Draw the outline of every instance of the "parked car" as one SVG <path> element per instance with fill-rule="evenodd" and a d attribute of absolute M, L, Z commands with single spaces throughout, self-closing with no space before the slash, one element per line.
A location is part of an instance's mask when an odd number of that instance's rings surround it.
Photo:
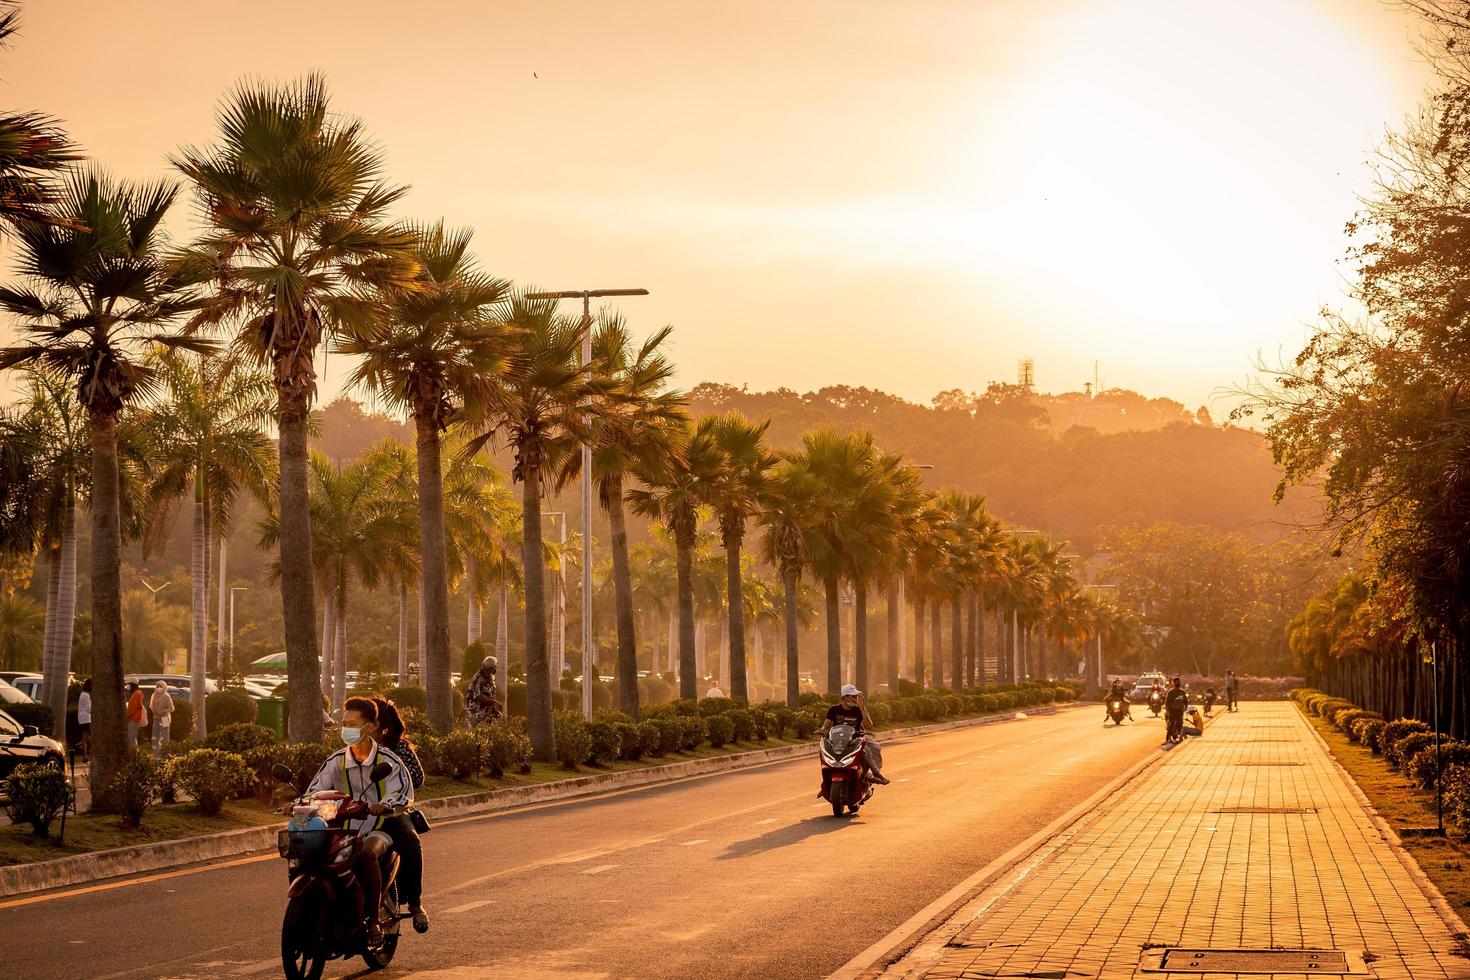
<path fill-rule="evenodd" d="M 16 679 L 29 677 L 38 677 L 42 676 L 39 672 L 29 671 L 0 671 L 0 680 L 14 684 Z"/>
<path fill-rule="evenodd" d="M 1157 683 L 1161 689 L 1167 689 L 1169 683 L 1163 673 L 1156 671 L 1143 674 L 1137 679 L 1129 693 L 1129 700 L 1133 703 L 1147 703 L 1149 693 L 1153 685 Z"/>
<path fill-rule="evenodd" d="M 64 753 L 62 745 L 53 739 L 40 735 L 35 726 L 23 726 L 7 713 L 0 709 L 0 795 L 3 795 L 4 781 L 17 766 L 26 763 L 43 763 L 54 767 L 58 770 L 64 770 Z"/>
<path fill-rule="evenodd" d="M 9 704 L 25 704 L 36 703 L 34 699 L 6 681 L 0 679 L 0 707 Z"/>
<path fill-rule="evenodd" d="M 187 692 L 191 685 L 190 675 L 184 674 L 130 674 L 125 675 L 125 681 L 134 680 L 143 688 L 151 688 L 158 680 L 163 680 L 168 688 L 180 688 Z M 217 682 L 212 679 L 206 678 L 206 693 L 215 693 L 219 688 Z"/>
<path fill-rule="evenodd" d="M 14 687 L 35 701 L 40 701 L 43 676 L 38 673 L 8 672 L 0 672 L 0 680 L 8 682 Z"/>

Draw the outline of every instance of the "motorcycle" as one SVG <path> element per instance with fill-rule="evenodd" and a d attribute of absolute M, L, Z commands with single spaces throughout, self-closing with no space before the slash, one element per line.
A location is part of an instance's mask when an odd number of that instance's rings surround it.
<path fill-rule="evenodd" d="M 845 810 L 851 814 L 856 814 L 861 806 L 871 798 L 874 788 L 867 778 L 863 757 L 866 738 L 849 725 L 835 725 L 823 736 L 819 749 L 819 757 L 822 767 L 822 785 L 818 795 L 831 803 L 833 816 L 841 816 Z"/>
<path fill-rule="evenodd" d="M 1126 702 L 1122 697 L 1110 698 L 1107 703 L 1107 708 L 1108 718 L 1112 720 L 1116 726 L 1120 726 L 1127 715 L 1127 706 Z"/>
<path fill-rule="evenodd" d="M 1148 697 L 1148 707 L 1152 713 L 1153 717 L 1157 718 L 1163 709 L 1164 703 L 1164 697 L 1161 691 L 1151 691 Z"/>
<path fill-rule="evenodd" d="M 288 901 L 282 924 L 281 953 L 284 972 L 288 980 L 318 980 L 327 960 L 361 955 L 370 970 L 382 969 L 391 963 L 399 940 L 401 920 L 411 915 L 399 911 L 395 881 L 399 857 L 390 850 L 385 857 L 379 922 L 383 931 L 381 942 L 369 942 L 365 925 L 365 894 L 354 868 L 362 840 L 346 824 L 369 815 L 369 804 L 334 790 L 299 796 L 291 806 L 292 822 L 278 833 L 278 853 L 288 861 Z M 380 761 L 371 771 L 370 782 L 379 782 L 393 772 L 390 763 Z M 289 768 L 277 763 L 272 769 L 273 777 L 284 784 L 295 781 Z M 405 813 L 406 808 L 396 808 L 390 815 Z"/>

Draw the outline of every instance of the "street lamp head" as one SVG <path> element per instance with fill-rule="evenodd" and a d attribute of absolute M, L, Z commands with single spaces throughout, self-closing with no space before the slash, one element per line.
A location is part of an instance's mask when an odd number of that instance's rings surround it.
<path fill-rule="evenodd" d="M 613 296 L 634 296 L 649 295 L 649 290 L 640 288 L 620 289 L 579 290 L 559 291 L 542 291 L 527 293 L 526 298 L 534 300 L 553 299 L 576 299 L 597 298 Z"/>

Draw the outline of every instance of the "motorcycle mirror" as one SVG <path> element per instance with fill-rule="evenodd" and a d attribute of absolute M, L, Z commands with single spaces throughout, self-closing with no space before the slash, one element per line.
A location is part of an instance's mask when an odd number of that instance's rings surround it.
<path fill-rule="evenodd" d="M 273 778 L 282 783 L 290 783 L 294 781 L 294 776 L 291 770 L 283 764 L 278 763 L 272 766 L 271 773 Z"/>
<path fill-rule="evenodd" d="M 380 762 L 373 767 L 370 773 L 370 781 L 375 782 L 385 779 L 394 772 L 391 764 L 387 762 Z"/>

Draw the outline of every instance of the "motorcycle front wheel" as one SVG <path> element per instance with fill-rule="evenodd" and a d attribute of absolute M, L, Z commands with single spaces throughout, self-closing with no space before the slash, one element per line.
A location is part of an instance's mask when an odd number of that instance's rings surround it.
<path fill-rule="evenodd" d="M 383 969 L 389 965 L 395 954 L 401 926 L 397 896 L 396 882 L 385 891 L 379 920 L 383 922 L 383 941 L 380 946 L 367 948 L 363 954 L 364 961 L 370 970 Z"/>
<path fill-rule="evenodd" d="M 321 948 L 318 934 L 321 915 L 318 896 L 309 893 L 291 898 L 282 921 L 281 952 L 284 975 L 289 980 L 320 980 L 327 956 Z"/>

